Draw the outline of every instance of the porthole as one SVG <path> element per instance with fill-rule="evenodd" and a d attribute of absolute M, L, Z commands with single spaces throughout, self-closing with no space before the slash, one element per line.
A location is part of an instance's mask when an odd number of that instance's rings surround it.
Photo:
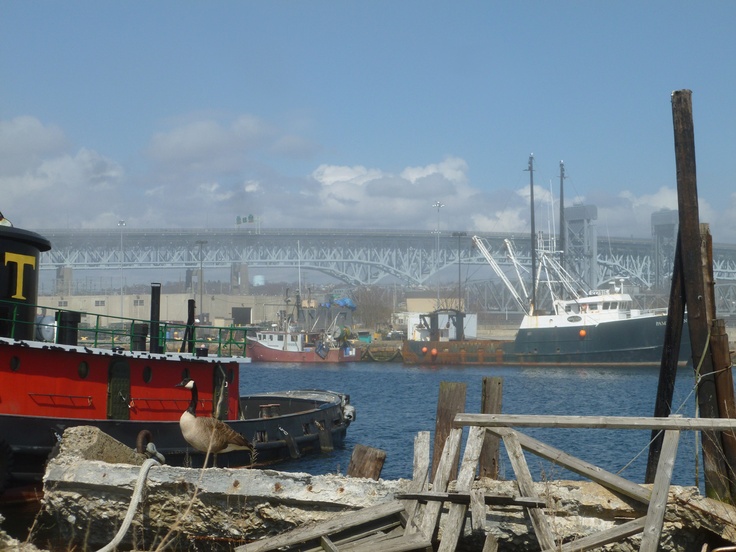
<path fill-rule="evenodd" d="M 19 357 L 15 356 L 12 356 L 10 360 L 10 367 L 13 372 L 18 371 L 20 367 L 20 361 Z"/>
<path fill-rule="evenodd" d="M 152 378 L 152 370 L 151 366 L 145 366 L 143 372 L 143 379 L 145 383 L 150 383 Z"/>
<path fill-rule="evenodd" d="M 78 366 L 78 374 L 81 379 L 85 379 L 88 376 L 89 372 L 89 366 L 87 362 L 85 361 L 81 361 Z"/>

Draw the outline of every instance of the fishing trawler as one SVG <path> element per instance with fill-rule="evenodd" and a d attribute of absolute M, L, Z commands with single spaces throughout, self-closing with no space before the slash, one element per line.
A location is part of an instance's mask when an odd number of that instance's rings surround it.
<path fill-rule="evenodd" d="M 438 329 L 429 327 L 426 340 L 407 340 L 402 350 L 404 362 L 410 364 L 434 363 L 445 364 L 528 365 L 657 365 L 661 362 L 667 322 L 667 308 L 638 309 L 634 307 L 633 297 L 625 292 L 623 283 L 607 290 L 590 290 L 587 284 L 574 277 L 561 265 L 553 237 L 546 240 L 534 231 L 532 206 L 531 283 L 525 283 L 523 276 L 526 270 L 521 264 L 511 241 L 505 240 L 506 256 L 513 265 L 518 281 L 515 287 L 493 256 L 486 239 L 473 235 L 473 243 L 514 298 L 524 315 L 514 340 L 472 340 L 440 341 Z M 684 363 L 690 350 L 688 332 L 684 330 L 679 359 Z M 543 290 L 548 294 L 548 307 L 537 307 L 537 290 Z M 458 328 L 455 335 L 462 335 L 463 316 L 455 314 L 448 319 Z M 430 322 L 438 317 L 427 316 Z M 529 170 L 533 172 L 531 156 Z"/>

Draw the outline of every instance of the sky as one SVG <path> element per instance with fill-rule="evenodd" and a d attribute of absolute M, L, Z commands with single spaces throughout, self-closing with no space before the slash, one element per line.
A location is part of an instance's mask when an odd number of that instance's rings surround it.
<path fill-rule="evenodd" d="M 529 230 L 529 156 L 533 153 L 537 230 L 549 231 L 558 215 L 560 161 L 565 165 L 565 204 L 596 204 L 598 236 L 650 237 L 652 211 L 677 208 L 671 92 L 692 89 L 700 221 L 710 223 L 715 243 L 736 243 L 736 102 L 732 101 L 736 83 L 736 1 L 418 1 L 213 1 L 3 0 L 0 13 L 0 211 L 18 227 L 38 231 L 47 228 L 115 228 L 122 219 L 129 228 L 236 228 L 238 216 L 254 215 L 262 228 L 297 228 L 493 232 L 521 233 Z"/>

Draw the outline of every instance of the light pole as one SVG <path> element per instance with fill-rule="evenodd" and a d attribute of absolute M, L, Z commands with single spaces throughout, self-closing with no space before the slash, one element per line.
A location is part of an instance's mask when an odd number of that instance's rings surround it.
<path fill-rule="evenodd" d="M 458 309 L 459 311 L 463 310 L 462 303 L 462 289 L 461 284 L 462 280 L 461 273 L 461 238 L 466 237 L 468 233 L 464 232 L 453 232 L 452 236 L 458 238 L 458 247 L 457 251 L 458 255 L 457 259 L 458 261 Z"/>
<path fill-rule="evenodd" d="M 440 283 L 438 273 L 439 268 L 440 234 L 440 209 L 445 206 L 440 201 L 436 201 L 432 206 L 432 207 L 437 209 L 437 224 L 435 232 L 436 232 L 436 253 L 435 274 L 437 278 L 437 309 L 441 308 L 440 307 Z"/>
<path fill-rule="evenodd" d="M 202 323 L 203 321 L 203 286 L 204 282 L 203 265 L 203 246 L 209 243 L 205 240 L 199 240 L 195 243 L 199 245 L 199 251 L 200 271 L 199 275 L 200 293 L 200 301 L 199 310 Z"/>
<path fill-rule="evenodd" d="M 120 316 L 122 319 L 124 312 L 124 302 L 123 287 L 124 283 L 123 278 L 123 264 L 124 260 L 123 239 L 123 230 L 126 225 L 126 220 L 119 220 L 118 225 L 120 229 Z"/>

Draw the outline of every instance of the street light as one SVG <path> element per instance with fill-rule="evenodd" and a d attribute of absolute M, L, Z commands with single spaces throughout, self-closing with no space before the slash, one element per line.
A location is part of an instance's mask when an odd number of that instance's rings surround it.
<path fill-rule="evenodd" d="M 123 229 L 126 225 L 126 220 L 119 220 L 118 225 L 120 229 L 120 316 L 122 319 L 124 312 L 124 302 L 123 287 L 124 283 L 123 278 L 123 263 L 124 259 L 123 240 Z"/>
<path fill-rule="evenodd" d="M 204 322 L 203 317 L 203 284 L 204 280 L 203 267 L 203 246 L 209 243 L 205 240 L 199 240 L 195 243 L 199 245 L 200 274 L 199 272 L 200 288 L 200 303 L 199 307 L 200 317 Z"/>
<path fill-rule="evenodd" d="M 437 309 L 441 308 L 440 307 L 440 283 L 438 274 L 439 266 L 440 237 L 440 209 L 445 206 L 440 201 L 436 201 L 432 206 L 432 207 L 437 209 L 437 224 L 435 232 L 436 232 L 436 255 L 435 272 L 437 279 Z"/>
<path fill-rule="evenodd" d="M 458 254 L 457 258 L 458 264 L 458 310 L 463 310 L 462 305 L 462 289 L 461 284 L 462 280 L 461 275 L 461 238 L 466 237 L 468 233 L 464 232 L 453 232 L 452 236 L 458 238 L 458 248 L 457 250 Z"/>

